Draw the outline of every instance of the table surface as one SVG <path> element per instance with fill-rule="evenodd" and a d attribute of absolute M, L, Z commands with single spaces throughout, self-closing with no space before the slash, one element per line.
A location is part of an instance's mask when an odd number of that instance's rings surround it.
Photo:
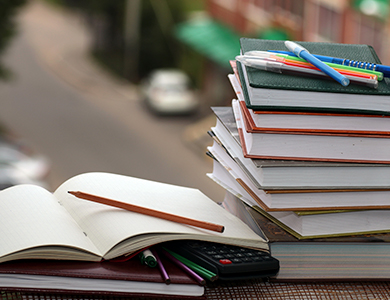
<path fill-rule="evenodd" d="M 250 300 L 262 299 L 282 300 L 286 299 L 291 300 L 297 299 L 302 300 L 331 300 L 335 299 L 340 300 L 348 300 L 357 299 L 361 300 L 374 299 L 384 299 L 388 300 L 390 297 L 390 282 L 379 281 L 377 282 L 318 282 L 298 283 L 264 282 L 255 280 L 250 282 L 232 283 L 231 282 L 212 286 L 207 286 L 205 294 L 206 299 L 217 300 L 232 299 L 239 300 L 252 299 Z M 99 300 L 120 300 L 125 299 L 129 300 L 144 299 L 146 298 L 104 297 L 74 295 L 42 294 L 38 294 L 10 292 L 1 292 L 0 300 L 43 300 L 57 300 L 68 299 L 81 300 L 86 299 L 90 300 L 94 299 Z"/>

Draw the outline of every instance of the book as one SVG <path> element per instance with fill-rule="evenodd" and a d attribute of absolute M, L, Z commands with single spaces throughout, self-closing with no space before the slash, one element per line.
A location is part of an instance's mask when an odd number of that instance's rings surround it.
<path fill-rule="evenodd" d="M 339 134 L 343 135 L 347 134 L 360 135 L 390 135 L 390 116 L 379 115 L 347 114 L 326 113 L 287 111 L 278 111 L 254 110 L 247 107 L 239 80 L 235 74 L 229 74 L 228 77 L 239 101 L 242 113 L 248 127 L 248 131 L 253 132 L 276 132 L 307 133 L 314 133 Z"/>
<path fill-rule="evenodd" d="M 307 211 L 330 210 L 382 209 L 390 209 L 390 204 L 389 200 L 390 194 L 390 189 L 369 189 L 365 190 L 361 189 L 357 190 L 327 189 L 305 189 L 283 190 L 273 190 L 257 189 L 245 173 L 239 166 L 218 143 L 214 142 L 208 149 L 218 162 L 213 164 L 218 164 L 222 166 L 241 187 L 240 193 L 249 197 L 253 198 L 256 204 L 266 211 Z M 214 175 L 220 178 L 224 177 L 223 172 L 219 174 L 216 170 Z"/>
<path fill-rule="evenodd" d="M 253 159 L 244 157 L 234 116 L 231 105 L 225 107 L 211 107 L 216 117 L 216 125 L 211 128 L 211 132 L 220 143 L 246 174 L 257 188 L 261 188 L 266 190 L 297 189 L 361 189 L 384 188 L 390 187 L 390 164 L 371 164 L 332 162 L 304 161 L 260 159 Z"/>
<path fill-rule="evenodd" d="M 371 135 L 390 135 L 390 116 L 376 115 L 365 115 L 318 113 L 303 112 L 259 111 L 248 109 L 244 101 L 240 101 L 240 106 L 248 125 L 249 132 L 279 132 L 284 133 L 288 132 L 295 133 L 319 133 L 339 135 L 360 135 L 364 136 Z"/>
<path fill-rule="evenodd" d="M 67 180 L 52 193 L 40 187 L 28 184 L 11 187 L 0 192 L 0 218 L 4 225 L 0 233 L 0 262 L 22 259 L 54 259 L 95 261 L 108 260 L 137 251 L 146 247 L 163 242 L 182 239 L 192 239 L 210 241 L 260 249 L 268 249 L 267 244 L 238 219 L 232 218 L 220 206 L 197 189 L 168 184 L 121 175 L 101 172 L 93 172 L 77 175 Z M 222 233 L 178 223 L 77 198 L 67 192 L 80 191 L 192 219 L 221 225 L 225 228 Z"/>
<path fill-rule="evenodd" d="M 351 84 L 345 88 L 335 81 L 279 74 L 260 70 L 244 66 L 237 61 L 237 66 L 246 103 L 249 108 L 256 110 L 313 111 L 320 112 L 370 114 L 390 115 L 390 89 L 388 79 L 384 78 L 376 89 Z M 313 54 L 325 55 L 375 63 L 381 63 L 372 46 L 367 45 L 309 42 L 297 42 Z M 242 38 L 240 40 L 242 54 L 254 50 L 286 50 L 283 41 Z"/>
<path fill-rule="evenodd" d="M 23 292 L 34 292 L 56 294 L 79 294 L 86 295 L 140 297 L 149 297 L 187 299 L 202 298 L 205 288 L 168 260 L 161 256 L 160 258 L 170 278 L 170 284 L 166 284 L 162 279 L 158 269 L 149 267 L 143 264 L 136 258 L 121 262 L 104 261 L 100 262 L 89 262 L 54 260 L 25 260 L 0 263 L 0 290 Z"/>
<path fill-rule="evenodd" d="M 362 281 L 367 280 L 390 280 L 390 259 L 388 255 L 390 248 L 390 233 L 370 234 L 308 239 L 300 239 L 290 233 L 276 222 L 271 220 L 227 191 L 222 205 L 230 212 L 244 221 L 255 231 L 268 238 L 270 246 L 271 254 L 280 261 L 280 270 L 276 277 L 270 280 L 282 281 L 305 280 L 313 281 L 334 280 Z"/>
<path fill-rule="evenodd" d="M 352 209 L 348 210 L 335 208 L 327 210 L 325 208 L 314 211 L 308 211 L 304 209 L 285 210 L 277 209 L 268 209 L 263 204 L 250 190 L 246 190 L 232 175 L 228 170 L 217 161 L 213 159 L 213 172 L 207 174 L 208 177 L 250 206 L 264 214 L 273 221 L 281 224 L 297 237 L 301 239 L 335 236 L 345 236 L 353 234 L 357 235 L 371 233 L 390 232 L 390 209 L 366 209 Z"/>
<path fill-rule="evenodd" d="M 305 160 L 345 162 L 370 163 L 390 163 L 390 154 L 387 150 L 390 146 L 390 136 L 345 136 L 320 134 L 274 133 L 262 133 L 258 132 L 254 133 L 248 131 L 237 100 L 233 100 L 232 105 L 236 120 L 240 139 L 244 156 L 250 158 Z"/>

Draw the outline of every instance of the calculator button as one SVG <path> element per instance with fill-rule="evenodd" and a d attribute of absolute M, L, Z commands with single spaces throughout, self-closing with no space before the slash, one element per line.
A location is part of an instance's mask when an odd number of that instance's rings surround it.
<path fill-rule="evenodd" d="M 250 262 L 253 260 L 250 258 L 242 258 L 242 261 L 245 262 Z"/>
<path fill-rule="evenodd" d="M 260 256 L 256 256 L 258 257 L 252 257 L 253 260 L 258 262 L 263 260 L 264 259 Z"/>
<path fill-rule="evenodd" d="M 228 264 L 232 264 L 232 261 L 228 259 L 220 259 L 219 261 L 220 263 L 225 265 Z"/>

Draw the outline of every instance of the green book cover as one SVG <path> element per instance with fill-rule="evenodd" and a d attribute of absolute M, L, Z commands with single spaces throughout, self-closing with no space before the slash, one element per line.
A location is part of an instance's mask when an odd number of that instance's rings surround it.
<path fill-rule="evenodd" d="M 390 94 L 390 90 L 386 83 L 382 81 L 377 89 L 351 84 L 346 87 L 341 86 L 337 81 L 318 79 L 300 76 L 283 75 L 266 71 L 262 71 L 252 68 L 246 68 L 250 85 L 253 87 L 262 87 L 282 89 L 317 91 L 327 92 L 348 93 Z M 297 42 L 307 49 L 310 53 L 350 59 L 375 63 L 381 63 L 372 47 L 367 45 L 353 44 L 321 43 L 317 42 Z M 242 38 L 240 39 L 241 49 L 243 53 L 254 50 L 259 50 L 263 51 L 272 50 L 281 50 L 288 51 L 283 41 Z"/>
<path fill-rule="evenodd" d="M 291 107 L 279 105 L 273 105 L 272 96 L 267 106 L 256 103 L 249 99 L 248 88 L 245 83 L 251 88 L 255 89 L 259 88 L 271 90 L 279 90 L 317 92 L 323 93 L 325 99 L 329 93 L 344 94 L 355 94 L 360 96 L 390 96 L 390 78 L 385 78 L 379 82 L 378 88 L 376 89 L 354 84 L 344 87 L 334 80 L 326 80 L 301 76 L 293 76 L 264 71 L 249 67 L 243 66 L 237 61 L 237 67 L 242 85 L 245 99 L 248 107 L 253 109 L 268 110 L 312 111 L 331 112 L 380 113 L 390 114 L 390 110 L 365 107 L 361 109 L 352 107 L 351 108 L 325 107 L 318 108 L 314 105 L 305 107 Z M 297 42 L 308 50 L 310 53 L 343 58 L 373 63 L 382 63 L 370 45 L 356 44 L 323 43 L 321 42 Z M 282 40 L 268 40 L 245 38 L 240 38 L 241 52 L 244 54 L 249 51 L 256 50 L 264 51 L 271 50 L 288 50 Z M 246 82 L 242 67 L 245 68 L 248 82 Z M 388 101 L 390 104 L 390 97 Z"/>

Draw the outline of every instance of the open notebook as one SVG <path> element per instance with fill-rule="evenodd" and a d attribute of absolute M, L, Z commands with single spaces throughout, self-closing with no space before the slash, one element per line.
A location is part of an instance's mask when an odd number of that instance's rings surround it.
<path fill-rule="evenodd" d="M 0 191 L 0 218 L 2 226 L 0 233 L 0 262 L 18 259 L 32 259 L 36 258 L 96 261 L 112 259 L 161 242 L 182 239 L 196 239 L 231 244 L 260 249 L 268 249 L 267 241 L 259 237 L 237 218 L 233 217 L 216 203 L 197 189 L 178 186 L 120 175 L 96 172 L 78 175 L 63 183 L 53 194 L 40 187 L 32 185 L 19 185 Z M 80 191 L 202 221 L 223 225 L 225 230 L 221 233 L 181 224 L 80 199 L 73 196 L 67 191 Z"/>

